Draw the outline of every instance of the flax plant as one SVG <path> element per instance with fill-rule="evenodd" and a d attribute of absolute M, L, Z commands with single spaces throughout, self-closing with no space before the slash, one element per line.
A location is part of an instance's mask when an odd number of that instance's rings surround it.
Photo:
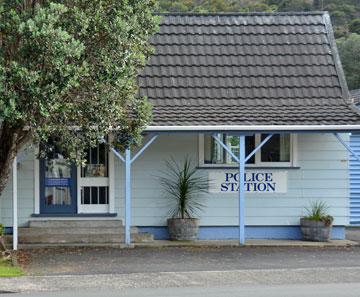
<path fill-rule="evenodd" d="M 169 216 L 173 218 L 193 218 L 199 215 L 204 207 L 204 193 L 207 193 L 209 182 L 207 178 L 201 175 L 201 172 L 197 170 L 195 160 L 191 158 L 186 158 L 182 164 L 178 164 L 172 156 L 170 161 L 166 161 L 166 170 L 162 171 L 163 175 L 159 179 L 165 193 L 170 200 L 170 205 Z"/>
<path fill-rule="evenodd" d="M 329 207 L 328 206 L 325 202 L 321 201 L 313 201 L 310 203 L 310 207 L 305 208 L 307 214 L 304 218 L 317 221 L 323 221 L 330 222 L 330 223 L 334 220 L 332 216 L 328 214 Z"/>

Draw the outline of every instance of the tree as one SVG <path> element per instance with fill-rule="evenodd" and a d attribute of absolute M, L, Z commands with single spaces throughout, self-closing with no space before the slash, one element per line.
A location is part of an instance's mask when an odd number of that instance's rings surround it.
<path fill-rule="evenodd" d="M 279 5 L 278 7 L 278 11 L 290 11 L 294 12 L 299 11 L 309 11 L 311 10 L 311 6 L 309 2 L 306 0 L 282 0 Z"/>
<path fill-rule="evenodd" d="M 183 4 L 179 2 L 176 2 L 172 3 L 172 4 L 169 9 L 169 12 L 187 12 L 188 10 L 188 8 Z"/>
<path fill-rule="evenodd" d="M 337 44 L 339 52 L 346 78 L 349 89 L 356 89 L 360 88 L 360 35 L 353 33 L 347 38 L 341 38 L 337 40 Z"/>
<path fill-rule="evenodd" d="M 256 3 L 254 4 L 250 4 L 249 7 L 248 6 L 250 12 L 272 12 L 273 6 L 271 6 L 271 7 L 266 4 L 262 3 Z"/>
<path fill-rule="evenodd" d="M 355 33 L 359 35 L 360 35 L 360 18 L 358 18 L 354 20 L 349 23 L 349 31 L 353 33 Z"/>
<path fill-rule="evenodd" d="M 151 11 L 155 5 L 154 0 L 22 0 L 0 0 L 0 193 L 0 197 L 7 182 L 14 158 L 21 148 L 30 141 L 37 144 L 41 143 L 45 153 L 54 149 L 52 143 L 46 141 L 51 137 L 56 139 L 55 144 L 68 158 L 77 164 L 84 162 L 84 151 L 89 145 L 94 146 L 100 136 L 106 135 L 116 128 L 117 136 L 114 144 L 120 149 L 134 145 L 139 141 L 142 130 L 150 120 L 150 106 L 146 99 L 136 97 L 136 78 L 146 59 L 151 54 L 151 48 L 147 42 L 149 34 L 155 33 L 158 19 L 152 16 Z"/>

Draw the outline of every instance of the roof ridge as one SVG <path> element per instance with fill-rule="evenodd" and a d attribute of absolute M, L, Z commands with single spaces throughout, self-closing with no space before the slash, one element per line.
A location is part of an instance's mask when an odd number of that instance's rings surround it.
<path fill-rule="evenodd" d="M 256 15 L 263 16 L 269 16 L 298 15 L 323 15 L 329 12 L 325 11 L 310 11 L 308 12 L 209 12 L 205 13 L 183 12 L 159 12 L 153 13 L 153 15 L 174 16 L 252 16 Z"/>

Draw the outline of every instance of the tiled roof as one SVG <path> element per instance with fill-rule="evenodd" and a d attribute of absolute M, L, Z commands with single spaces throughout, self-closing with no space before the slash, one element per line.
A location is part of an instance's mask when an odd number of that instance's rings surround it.
<path fill-rule="evenodd" d="M 216 125 L 360 125 L 360 115 L 350 101 L 334 40 L 328 13 L 256 13 L 254 14 L 164 14 L 158 33 L 149 40 L 155 50 L 139 78 L 140 94 L 148 97 L 153 106 L 153 122 L 150 126 Z"/>
<path fill-rule="evenodd" d="M 360 104 L 360 89 L 358 89 L 350 91 L 350 95 L 355 105 L 356 104 L 358 107 Z"/>

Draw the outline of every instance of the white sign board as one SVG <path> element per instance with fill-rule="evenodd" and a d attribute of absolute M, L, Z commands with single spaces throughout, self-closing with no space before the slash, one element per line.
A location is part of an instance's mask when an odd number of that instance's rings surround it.
<path fill-rule="evenodd" d="M 267 170 L 246 170 L 245 177 L 245 193 L 261 194 L 282 193 L 287 193 L 287 171 L 283 171 L 271 170 L 265 169 Z M 218 170 L 214 171 L 209 171 L 209 179 L 210 183 L 209 188 L 209 193 L 235 193 L 239 191 L 239 172 L 235 170 Z"/>

